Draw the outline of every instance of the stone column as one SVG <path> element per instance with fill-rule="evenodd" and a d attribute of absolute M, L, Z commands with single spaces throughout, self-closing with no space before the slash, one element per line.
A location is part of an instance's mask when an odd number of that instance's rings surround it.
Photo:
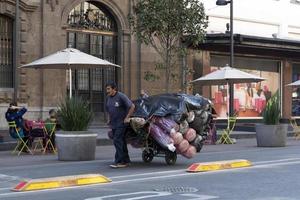
<path fill-rule="evenodd" d="M 188 75 L 187 80 L 188 82 L 192 80 L 194 80 L 210 72 L 210 55 L 209 51 L 204 51 L 200 50 L 202 51 L 194 51 L 188 56 L 187 60 L 187 64 L 190 69 L 188 70 L 194 72 L 193 75 Z M 196 94 L 197 93 L 205 97 L 210 98 L 210 86 L 203 86 L 199 83 L 196 82 L 191 85 L 192 89 L 188 89 L 187 92 Z"/>
<path fill-rule="evenodd" d="M 286 85 L 292 82 L 292 64 L 290 60 L 285 60 L 283 61 L 282 62 L 282 99 L 282 118 L 287 119 L 289 119 L 291 115 L 292 111 L 292 87 Z"/>

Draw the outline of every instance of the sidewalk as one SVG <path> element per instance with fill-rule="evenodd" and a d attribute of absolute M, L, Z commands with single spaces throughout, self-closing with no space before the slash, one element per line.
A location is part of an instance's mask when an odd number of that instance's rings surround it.
<path fill-rule="evenodd" d="M 109 139 L 107 134 L 110 129 L 108 127 L 104 127 L 103 125 L 103 127 L 99 127 L 90 129 L 93 133 L 97 133 L 98 134 L 97 139 L 97 146 L 101 146 L 112 145 L 112 140 Z M 3 138 L 3 140 L 2 142 L 0 138 L 0 151 L 5 151 L 12 150 L 15 146 L 15 140 L 14 140 L 7 135 L 7 130 L 0 130 L 0 137 L 1 135 L 5 135 L 7 136 Z M 256 133 L 252 131 L 253 132 L 243 131 L 233 131 L 231 135 L 232 138 L 239 139 L 254 138 L 256 137 Z M 219 131 L 218 129 L 217 135 L 220 136 L 222 131 L 222 129 L 220 129 Z M 292 132 L 288 131 L 288 136 L 292 136 L 293 135 Z"/>
<path fill-rule="evenodd" d="M 97 139 L 97 146 L 101 146 L 112 145 L 112 140 L 109 139 L 107 134 L 110 129 L 107 127 L 100 127 L 96 129 L 95 128 L 91 129 L 88 130 L 91 130 L 93 133 L 97 133 L 98 134 Z M 15 140 L 14 140 L 7 135 L 7 130 L 0 130 L 0 135 L 5 136 L 3 139 L 3 141 L 0 140 L 0 151 L 4 151 L 11 150 L 15 147 Z M 255 136 L 255 132 L 249 132 L 235 131 L 232 133 L 232 137 L 237 139 L 246 138 L 254 138 Z M 222 132 L 218 131 L 217 135 L 222 134 L 220 133 Z"/>

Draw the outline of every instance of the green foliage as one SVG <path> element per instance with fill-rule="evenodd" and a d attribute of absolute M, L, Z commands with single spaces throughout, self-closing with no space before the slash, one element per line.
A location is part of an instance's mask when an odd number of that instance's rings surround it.
<path fill-rule="evenodd" d="M 60 103 L 60 105 L 58 111 L 59 123 L 60 121 L 63 130 L 68 131 L 82 131 L 87 130 L 88 125 L 92 117 L 92 114 L 89 108 L 89 106 L 87 102 L 78 97 L 69 98 L 67 97 L 64 102 Z"/>
<path fill-rule="evenodd" d="M 153 82 L 159 79 L 160 77 L 157 75 L 149 71 L 146 71 L 144 74 L 144 78 L 146 81 Z"/>
<path fill-rule="evenodd" d="M 200 1 L 196 0 L 138 0 L 133 9 L 133 14 L 129 16 L 129 22 L 131 26 L 131 30 L 140 42 L 153 47 L 156 51 L 162 60 L 163 67 L 158 68 L 165 71 L 166 85 L 168 91 L 170 78 L 172 78 L 171 73 L 171 67 L 176 66 L 176 56 L 183 56 L 187 54 L 186 47 L 182 42 L 184 38 L 188 38 L 188 40 L 191 44 L 195 45 L 199 44 L 203 40 L 208 23 L 203 5 Z"/>
<path fill-rule="evenodd" d="M 279 99 L 279 95 L 278 90 L 269 100 L 263 112 L 263 119 L 265 124 L 270 125 L 274 125 L 279 124 L 280 116 L 280 110 Z"/>

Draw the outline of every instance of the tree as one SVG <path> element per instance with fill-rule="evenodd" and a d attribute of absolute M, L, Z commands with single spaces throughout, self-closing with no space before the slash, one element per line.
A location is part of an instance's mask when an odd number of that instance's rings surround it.
<path fill-rule="evenodd" d="M 170 78 L 175 76 L 171 66 L 176 66 L 176 63 L 178 56 L 186 54 L 187 45 L 183 45 L 183 38 L 187 38 L 191 44 L 196 45 L 203 41 L 205 30 L 208 24 L 203 5 L 199 0 L 138 0 L 133 9 L 133 14 L 129 16 L 129 20 L 132 32 L 136 35 L 138 41 L 147 45 L 152 46 L 161 58 L 162 62 L 157 64 L 156 68 L 165 70 L 165 85 L 167 92 L 169 92 Z M 151 72 L 146 72 L 146 74 L 151 75 Z"/>

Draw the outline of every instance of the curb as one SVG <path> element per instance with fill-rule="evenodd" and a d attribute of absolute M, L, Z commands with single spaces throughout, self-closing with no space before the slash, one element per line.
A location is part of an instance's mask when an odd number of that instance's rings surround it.
<path fill-rule="evenodd" d="M 228 169 L 239 168 L 252 166 L 252 164 L 250 161 L 241 159 L 240 160 L 236 160 L 220 161 L 211 162 L 195 163 L 190 166 L 186 171 L 189 172 L 200 172 L 211 171 Z"/>
<path fill-rule="evenodd" d="M 15 191 L 17 192 L 39 190 L 50 189 L 66 187 L 75 186 L 76 186 L 105 183 L 111 182 L 112 181 L 108 178 L 100 174 L 88 174 L 84 175 L 66 176 L 59 177 L 47 178 L 38 179 L 26 180 L 24 180 L 17 184 L 17 186 L 10 190 Z"/>

